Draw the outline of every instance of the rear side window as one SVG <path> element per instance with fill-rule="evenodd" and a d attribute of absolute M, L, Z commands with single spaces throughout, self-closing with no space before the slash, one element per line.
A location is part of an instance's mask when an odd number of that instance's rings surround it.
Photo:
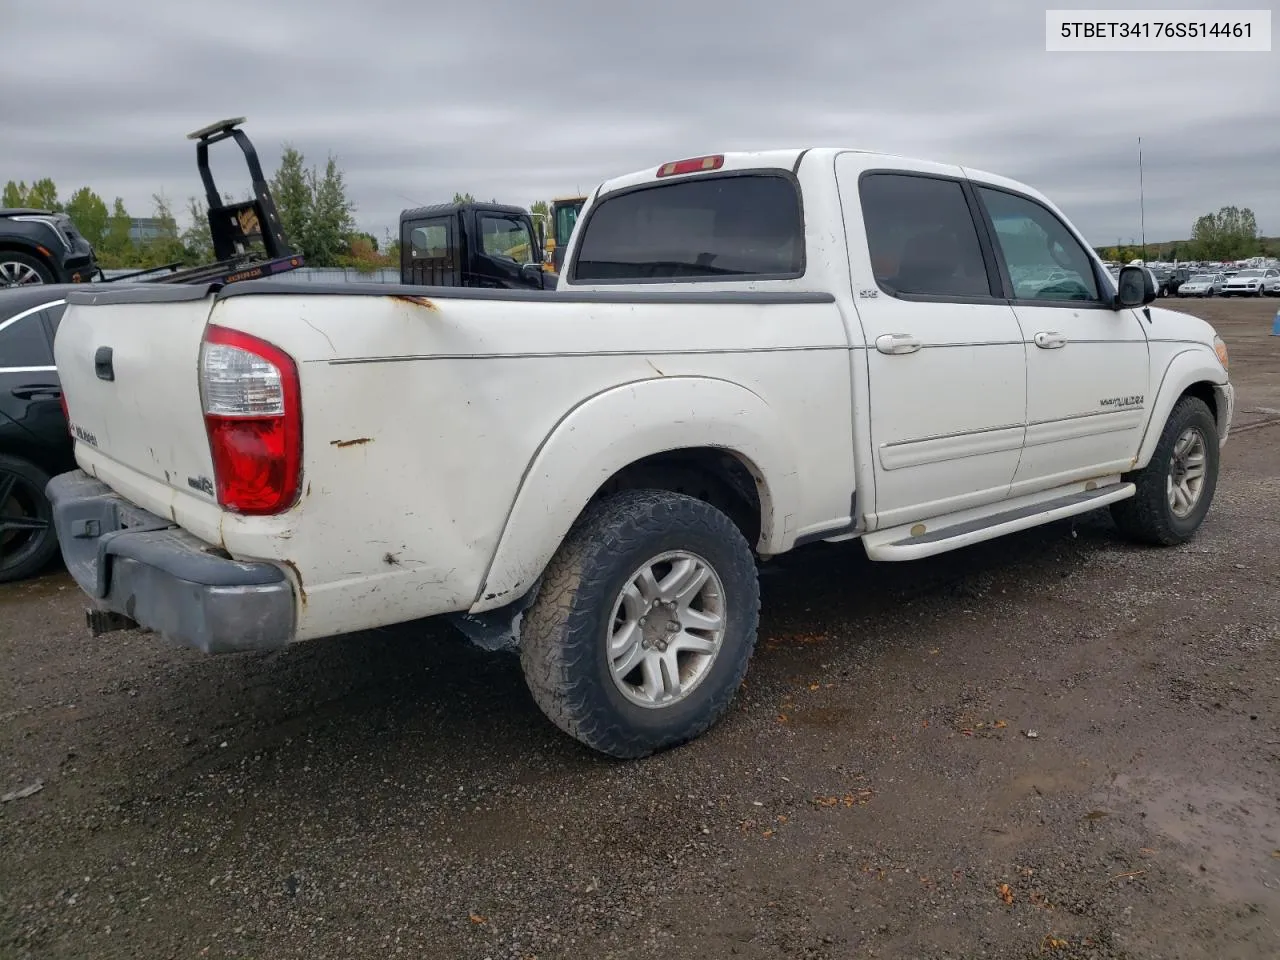
<path fill-rule="evenodd" d="M 875 173 L 861 178 L 860 194 L 873 271 L 877 283 L 890 294 L 921 295 L 944 298 L 993 296 L 972 214 L 959 182 L 921 176 Z"/>
<path fill-rule="evenodd" d="M 446 259 L 449 254 L 449 231 L 450 221 L 442 219 L 427 222 L 412 229 L 410 236 L 410 256 L 414 259 Z"/>
<path fill-rule="evenodd" d="M 634 190 L 604 199 L 588 216 L 573 268 L 573 281 L 656 281 L 674 279 L 794 278 L 804 272 L 804 234 L 799 191 L 792 179 L 775 173 L 697 178 Z"/>
<path fill-rule="evenodd" d="M 39 311 L 5 324 L 0 323 L 0 372 L 13 368 L 53 366 L 54 362 L 51 344 L 48 340 Z"/>

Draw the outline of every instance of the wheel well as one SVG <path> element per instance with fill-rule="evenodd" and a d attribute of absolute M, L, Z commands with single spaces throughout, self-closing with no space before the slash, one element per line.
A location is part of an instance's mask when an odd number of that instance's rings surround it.
<path fill-rule="evenodd" d="M 11 239 L 0 239 L 0 252 L 13 252 L 20 253 L 38 260 L 52 271 L 54 267 L 53 261 L 42 255 L 35 246 L 15 241 Z"/>
<path fill-rule="evenodd" d="M 727 450 L 714 448 L 687 448 L 664 452 L 641 459 L 619 470 L 599 488 L 592 501 L 626 489 L 660 489 L 692 496 L 717 507 L 732 519 L 747 541 L 754 546 L 759 543 L 762 527 L 762 503 L 755 470 L 737 455 Z"/>
<path fill-rule="evenodd" d="M 1219 414 L 1217 404 L 1217 399 L 1213 384 L 1205 381 L 1200 381 L 1190 386 L 1184 390 L 1182 396 L 1193 396 L 1204 401 L 1217 421 Z"/>

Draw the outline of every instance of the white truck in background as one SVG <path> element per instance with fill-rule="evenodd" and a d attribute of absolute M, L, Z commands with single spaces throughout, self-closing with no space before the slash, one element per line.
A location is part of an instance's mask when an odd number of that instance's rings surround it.
<path fill-rule="evenodd" d="M 583 209 L 556 292 L 245 282 L 228 285 L 74 291 L 54 345 L 80 468 L 49 483 L 62 553 L 90 602 L 95 631 L 138 626 L 210 652 L 282 648 L 298 641 L 446 614 L 481 644 L 516 643 L 533 699 L 560 728 L 607 755 L 639 757 L 699 735 L 722 715 L 744 676 L 756 637 L 759 599 L 755 562 L 813 541 L 860 538 L 873 560 L 917 559 L 1108 505 L 1124 535 L 1158 545 L 1190 539 L 1208 512 L 1234 407 L 1225 346 L 1206 322 L 1149 304 L 1156 295 L 1148 270 L 1125 267 L 1116 280 L 1050 200 L 1018 182 L 956 166 L 836 148 L 716 155 L 661 165 L 601 184 Z"/>

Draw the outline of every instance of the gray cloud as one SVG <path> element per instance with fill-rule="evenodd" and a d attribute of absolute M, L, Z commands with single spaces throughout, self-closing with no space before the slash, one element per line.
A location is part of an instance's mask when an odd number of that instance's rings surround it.
<path fill-rule="evenodd" d="M 136 0 L 89 6 L 73 0 L 45 0 L 6 9 L 6 50 L 0 70 L 0 180 L 53 176 L 66 195 L 83 183 L 141 213 L 159 189 L 179 206 L 201 192 L 187 131 L 216 119 L 243 114 L 269 169 L 289 141 L 318 164 L 332 151 L 345 171 L 360 224 L 381 236 L 405 206 L 448 199 L 456 189 L 517 204 L 591 188 L 605 178 L 672 159 L 722 150 L 836 144 L 957 162 L 1023 179 L 1052 196 L 1098 244 L 1138 236 L 1137 136 L 1143 137 L 1148 239 L 1186 237 L 1196 215 L 1228 203 L 1252 206 L 1264 231 L 1280 235 L 1280 54 L 1052 54 L 1044 51 L 1044 7 L 1019 1 L 859 3 L 830 0 L 648 0 L 623 5 L 575 0 L 473 4 L 403 0 L 180 3 Z M 246 182 L 235 154 L 223 153 L 214 169 L 232 190 Z"/>

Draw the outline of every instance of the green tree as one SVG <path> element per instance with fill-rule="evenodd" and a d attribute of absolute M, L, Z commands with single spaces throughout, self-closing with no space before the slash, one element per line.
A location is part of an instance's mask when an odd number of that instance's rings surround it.
<path fill-rule="evenodd" d="M 320 176 L 314 168 L 307 174 L 312 196 L 310 219 L 304 232 L 303 251 L 309 266 L 334 266 L 347 249 L 347 239 L 354 229 L 353 206 L 346 196 L 345 177 L 331 155 L 327 161 L 324 175 Z"/>
<path fill-rule="evenodd" d="M 66 212 L 71 218 L 79 231 L 96 249 L 101 246 L 105 237 L 109 215 L 108 209 L 101 197 L 86 186 L 75 192 L 66 206 Z"/>
<path fill-rule="evenodd" d="M 1205 214 L 1196 220 L 1191 233 L 1197 257 L 1215 260 L 1232 260 L 1257 255 L 1260 249 L 1255 216 L 1251 209 L 1227 206 L 1214 213 Z"/>
<path fill-rule="evenodd" d="M 455 192 L 452 202 L 456 204 L 465 203 L 475 203 L 475 197 L 470 193 L 461 193 Z"/>
<path fill-rule="evenodd" d="M 205 204 L 193 196 L 188 199 L 188 215 L 191 224 L 182 232 L 180 239 L 185 252 L 185 258 L 188 263 L 196 264 L 213 260 L 214 254 L 211 233 Z"/>
<path fill-rule="evenodd" d="M 142 245 L 141 258 L 144 266 L 155 266 L 185 261 L 186 254 L 179 236 L 179 229 L 166 197 L 162 194 L 153 194 L 153 217 L 156 222 L 156 236 L 148 240 Z"/>
<path fill-rule="evenodd" d="M 136 252 L 130 239 L 131 218 L 127 211 L 121 198 L 117 197 L 114 201 L 112 215 L 108 218 L 106 233 L 99 259 L 103 267 L 118 268 L 137 265 Z"/>
<path fill-rule="evenodd" d="M 271 191 L 287 238 L 291 245 L 307 254 L 302 245 L 312 217 L 314 199 L 308 177 L 304 155 L 291 145 L 285 144 L 280 164 L 271 182 Z M 227 202 L 232 202 L 228 195 Z"/>
<path fill-rule="evenodd" d="M 58 199 L 58 193 L 56 185 L 52 179 L 46 177 L 33 183 L 26 194 L 26 206 L 57 212 L 61 212 L 63 208 Z"/>
<path fill-rule="evenodd" d="M 5 184 L 0 202 L 0 206 L 8 208 L 21 208 L 28 205 L 26 201 L 27 193 L 27 186 L 25 182 L 17 182 L 10 180 Z"/>

